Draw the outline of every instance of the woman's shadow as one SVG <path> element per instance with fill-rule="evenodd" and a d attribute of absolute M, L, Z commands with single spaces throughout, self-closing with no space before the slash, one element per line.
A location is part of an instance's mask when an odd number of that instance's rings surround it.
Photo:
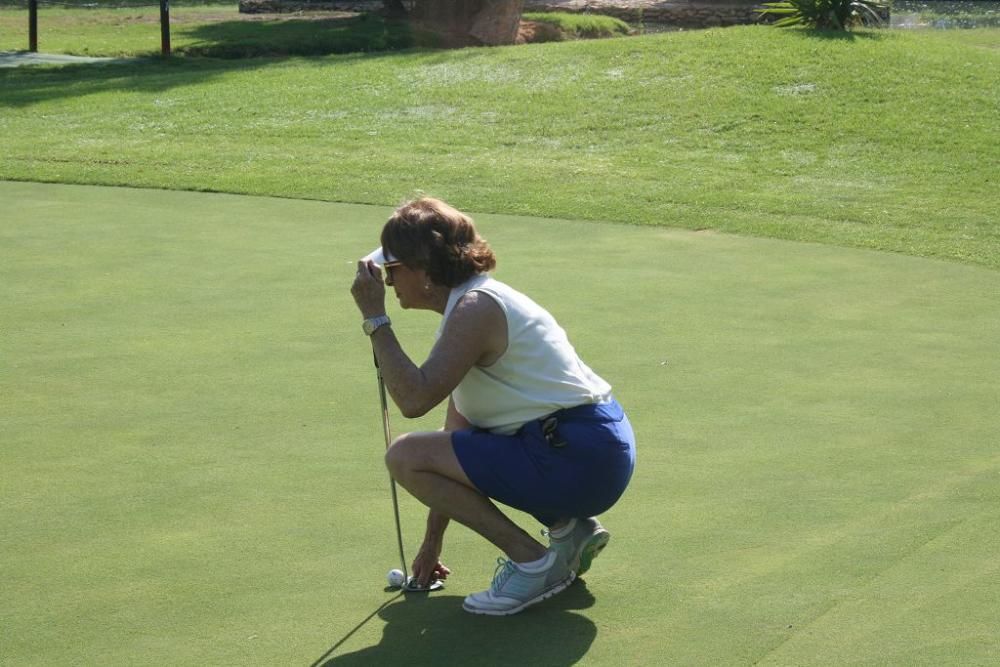
<path fill-rule="evenodd" d="M 587 618 L 572 611 L 593 606 L 594 598 L 582 580 L 578 580 L 566 591 L 516 615 L 505 617 L 479 616 L 463 611 L 461 596 L 438 593 L 398 595 L 363 621 L 315 662 L 313 666 L 336 667 L 405 664 L 412 665 L 475 664 L 479 667 L 490 665 L 531 664 L 553 666 L 575 664 L 585 655 L 596 636 L 596 626 Z M 385 621 L 383 636 L 378 644 L 354 652 L 337 655 L 340 649 L 354 632 L 376 614 Z"/>

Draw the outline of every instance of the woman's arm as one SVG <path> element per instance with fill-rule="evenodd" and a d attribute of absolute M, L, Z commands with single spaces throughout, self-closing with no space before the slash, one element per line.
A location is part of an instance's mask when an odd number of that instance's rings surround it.
<path fill-rule="evenodd" d="M 441 335 L 427 359 L 421 366 L 417 366 L 403 350 L 391 326 L 380 327 L 371 337 L 377 360 L 388 392 L 404 416 L 411 418 L 424 415 L 447 397 L 475 364 L 492 364 L 507 348 L 507 322 L 501 307 L 490 296 L 477 292 L 470 292 L 459 301 L 448 317 Z M 352 290 L 365 318 L 384 313 L 384 287 L 380 273 L 362 264 Z"/>
<path fill-rule="evenodd" d="M 450 521 L 448 517 L 431 509 L 428 515 L 424 539 L 419 551 L 412 564 L 413 575 L 420 585 L 426 585 L 434 579 L 446 579 L 451 570 L 441 563 L 440 558 L 443 548 L 444 535 Z M 459 413 L 454 404 L 453 400 L 449 399 L 447 414 L 443 431 L 450 432 L 468 428 L 472 426 L 464 416 Z"/>
<path fill-rule="evenodd" d="M 425 586 L 435 579 L 446 579 L 451 570 L 441 562 L 440 558 L 443 547 L 444 534 L 450 520 L 444 515 L 431 509 L 428 515 L 425 536 L 420 548 L 412 563 L 413 576 L 421 586 Z"/>

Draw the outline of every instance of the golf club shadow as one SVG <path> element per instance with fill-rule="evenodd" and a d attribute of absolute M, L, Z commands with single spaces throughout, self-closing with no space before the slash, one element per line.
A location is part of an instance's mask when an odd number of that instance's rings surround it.
<path fill-rule="evenodd" d="M 383 636 L 378 644 L 349 653 L 333 655 L 345 640 L 338 641 L 316 664 L 326 667 L 350 667 L 356 665 L 406 664 L 413 665 L 465 664 L 473 661 L 479 666 L 491 665 L 530 664 L 555 666 L 575 664 L 585 655 L 597 634 L 596 626 L 586 617 L 572 611 L 593 606 L 594 598 L 582 579 L 562 593 L 514 616 L 494 617 L 470 614 L 462 609 L 463 596 L 438 593 L 398 596 L 372 613 L 385 621 Z"/>

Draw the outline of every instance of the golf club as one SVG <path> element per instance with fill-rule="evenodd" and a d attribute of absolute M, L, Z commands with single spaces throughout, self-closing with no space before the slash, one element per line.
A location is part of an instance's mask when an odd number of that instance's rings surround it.
<path fill-rule="evenodd" d="M 390 485 L 400 562 L 404 583 L 401 588 L 405 592 L 426 592 L 443 588 L 443 582 L 435 579 L 425 586 L 421 586 L 412 578 L 408 574 L 401 530 L 396 484 L 390 473 Z M 386 450 L 390 446 L 391 440 L 386 389 L 377 358 L 373 351 L 373 358 L 377 375 L 382 413 L 382 421 Z"/>

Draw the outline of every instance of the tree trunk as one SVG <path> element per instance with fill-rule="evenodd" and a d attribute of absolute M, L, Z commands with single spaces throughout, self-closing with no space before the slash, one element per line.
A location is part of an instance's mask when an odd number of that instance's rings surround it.
<path fill-rule="evenodd" d="M 517 36 L 524 0 L 416 0 L 412 14 L 413 19 L 443 40 L 445 46 L 492 45 L 514 44 Z"/>

